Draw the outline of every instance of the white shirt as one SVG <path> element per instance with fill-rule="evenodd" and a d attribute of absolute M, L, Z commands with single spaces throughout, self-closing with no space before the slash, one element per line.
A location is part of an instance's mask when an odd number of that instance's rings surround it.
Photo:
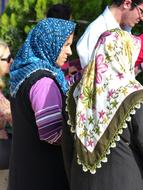
<path fill-rule="evenodd" d="M 77 51 L 80 61 L 82 69 L 83 68 L 89 63 L 93 50 L 96 44 L 98 39 L 102 33 L 108 30 L 110 30 L 116 28 L 120 28 L 119 24 L 118 24 L 108 7 L 109 6 L 107 6 L 103 13 L 89 25 L 86 30 L 77 43 Z M 127 31 L 129 31 L 129 28 L 124 29 Z"/>

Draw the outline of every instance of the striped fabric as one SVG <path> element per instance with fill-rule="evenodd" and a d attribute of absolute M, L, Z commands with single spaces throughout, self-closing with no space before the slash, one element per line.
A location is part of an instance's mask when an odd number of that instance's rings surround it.
<path fill-rule="evenodd" d="M 54 105 L 41 110 L 35 113 L 36 121 L 38 128 L 40 139 L 41 140 L 47 141 L 52 144 L 59 143 L 61 142 L 59 142 L 61 138 L 60 138 L 62 134 L 62 111 L 59 107 L 58 105 Z"/>
<path fill-rule="evenodd" d="M 39 80 L 31 87 L 29 96 L 31 103 L 32 108 L 34 112 L 35 116 L 36 123 L 38 128 L 39 136 L 40 140 L 42 140 L 46 141 L 51 144 L 60 144 L 62 132 L 62 98 L 59 89 L 54 81 L 50 78 L 44 77 Z"/>

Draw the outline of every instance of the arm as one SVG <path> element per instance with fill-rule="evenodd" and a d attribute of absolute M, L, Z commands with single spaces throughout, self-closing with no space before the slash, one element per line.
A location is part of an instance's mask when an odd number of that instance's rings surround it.
<path fill-rule="evenodd" d="M 12 125 L 12 117 L 11 113 L 10 104 L 9 100 L 5 98 L 3 94 L 0 92 L 0 139 L 8 139 L 8 137 L 7 132 L 4 127 L 5 127 L 6 123 L 10 123 L 8 124 Z"/>
<path fill-rule="evenodd" d="M 80 59 L 81 67 L 84 68 L 89 62 L 94 48 L 100 35 L 108 29 L 107 26 L 107 24 L 103 16 L 101 15 L 96 19 L 88 26 L 86 30 L 77 43 L 77 47 L 76 45 L 78 55 Z"/>
<path fill-rule="evenodd" d="M 88 63 L 89 63 L 92 52 L 99 36 L 96 35 L 96 31 L 93 30 L 97 30 L 92 27 L 88 27 L 84 34 L 82 36 L 79 40 L 76 47 L 77 48 L 77 52 L 80 59 L 80 62 L 83 69 Z"/>
<path fill-rule="evenodd" d="M 142 33 L 139 37 L 141 40 L 141 46 L 139 54 L 135 64 L 135 67 L 141 65 L 139 64 L 143 63 L 143 35 Z"/>
<path fill-rule="evenodd" d="M 36 82 L 32 87 L 29 95 L 32 107 L 35 114 L 36 123 L 38 128 L 39 136 L 40 140 L 42 140 L 46 141 L 51 144 L 59 144 L 61 140 L 62 130 L 62 101 L 61 94 L 57 86 L 53 80 L 49 78 L 45 77 Z"/>
<path fill-rule="evenodd" d="M 12 125 L 12 115 L 11 114 L 10 103 L 8 99 L 4 97 L 4 96 L 1 92 L 0 94 L 0 121 L 1 119 L 0 123 L 2 124 L 3 122 L 4 126 L 7 122 L 8 123 L 11 125 Z"/>

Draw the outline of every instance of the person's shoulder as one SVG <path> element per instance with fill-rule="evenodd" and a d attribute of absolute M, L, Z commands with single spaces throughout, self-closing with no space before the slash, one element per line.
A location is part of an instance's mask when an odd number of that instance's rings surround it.
<path fill-rule="evenodd" d="M 139 37 L 142 41 L 143 39 L 143 34 L 140 34 Z"/>
<path fill-rule="evenodd" d="M 44 93 L 48 93 L 51 92 L 51 93 L 55 91 L 57 91 L 58 88 L 55 81 L 51 78 L 49 77 L 44 77 L 40 79 L 33 84 L 30 90 L 30 96 L 32 96 L 36 94 L 41 95 Z"/>
<path fill-rule="evenodd" d="M 92 21 L 89 25 L 89 27 L 91 27 L 95 25 L 101 25 L 102 26 L 105 22 L 104 18 L 108 13 L 109 15 L 108 11 L 109 13 L 108 5 L 103 12 L 98 16 L 96 17 L 98 18 L 94 18 L 96 19 Z"/>
<path fill-rule="evenodd" d="M 98 25 L 103 25 L 104 19 L 102 14 L 100 14 L 97 18 L 90 23 L 88 27 L 91 28 Z"/>
<path fill-rule="evenodd" d="M 36 84 L 40 86 L 44 86 L 51 85 L 55 84 L 55 83 L 54 79 L 53 79 L 48 76 L 46 77 L 46 76 L 41 78 L 34 84 Z"/>
<path fill-rule="evenodd" d="M 88 33 L 92 33 L 93 30 L 95 34 L 96 33 L 101 32 L 99 31 L 106 27 L 105 20 L 104 22 L 104 17 L 101 15 L 99 15 L 96 19 L 89 24 L 85 32 Z"/>

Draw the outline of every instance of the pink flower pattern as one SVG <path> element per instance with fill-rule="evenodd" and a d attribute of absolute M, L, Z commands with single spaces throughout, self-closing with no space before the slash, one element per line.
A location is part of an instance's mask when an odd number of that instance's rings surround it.
<path fill-rule="evenodd" d="M 103 110 L 100 112 L 99 113 L 99 118 L 102 118 L 103 120 L 105 113 Z"/>
<path fill-rule="evenodd" d="M 108 98 L 112 98 L 114 93 L 115 93 L 115 90 L 111 89 L 108 93 Z"/>
<path fill-rule="evenodd" d="M 85 119 L 85 114 L 81 114 L 80 116 L 80 120 L 83 122 L 84 122 L 86 118 Z"/>
<path fill-rule="evenodd" d="M 112 33 L 109 31 L 107 31 L 102 34 L 101 35 L 95 46 L 95 50 L 99 45 L 100 44 L 104 44 L 106 39 L 105 37 L 110 35 Z"/>
<path fill-rule="evenodd" d="M 95 142 L 91 139 L 86 142 L 88 143 L 87 146 L 89 146 L 93 147 L 94 143 Z"/>
<path fill-rule="evenodd" d="M 118 71 L 117 77 L 121 80 L 122 79 L 124 79 L 124 77 L 123 73 L 119 73 Z"/>
<path fill-rule="evenodd" d="M 98 54 L 100 55 L 97 55 L 96 60 L 96 83 L 100 84 L 102 80 L 102 74 L 106 72 L 108 68 L 108 65 L 104 63 L 102 62 L 104 62 L 104 58 L 102 54 Z"/>

